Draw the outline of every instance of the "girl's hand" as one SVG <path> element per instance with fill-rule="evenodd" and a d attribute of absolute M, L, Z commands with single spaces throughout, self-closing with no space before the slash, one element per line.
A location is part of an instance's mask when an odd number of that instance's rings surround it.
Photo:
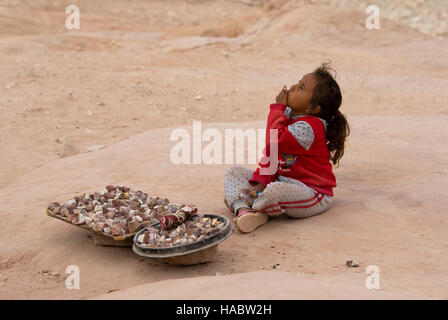
<path fill-rule="evenodd" d="M 253 195 L 255 191 L 255 193 L 260 193 L 264 191 L 265 187 L 263 184 L 258 183 L 255 185 L 250 185 L 250 187 L 248 188 L 244 188 L 240 190 L 240 194 L 241 193 L 248 197 Z"/>
<path fill-rule="evenodd" d="M 264 191 L 265 187 L 264 185 L 259 183 L 260 184 L 258 184 L 254 186 L 252 186 L 252 191 L 259 192 L 260 192 L 260 193 Z"/>
<path fill-rule="evenodd" d="M 240 194 L 240 199 L 245 201 L 247 205 L 252 206 L 252 205 L 254 201 L 265 188 L 265 186 L 259 183 L 255 185 L 251 185 L 250 188 L 246 188 L 239 190 Z"/>
<path fill-rule="evenodd" d="M 283 88 L 281 91 L 277 96 L 276 98 L 276 102 L 279 103 L 287 105 L 288 96 L 288 92 L 285 84 Z"/>

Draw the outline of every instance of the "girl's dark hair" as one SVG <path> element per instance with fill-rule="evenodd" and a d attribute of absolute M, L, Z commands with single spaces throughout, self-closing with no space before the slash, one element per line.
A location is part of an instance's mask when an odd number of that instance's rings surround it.
<path fill-rule="evenodd" d="M 344 115 L 339 110 L 342 101 L 342 97 L 339 86 L 335 80 L 336 74 L 335 70 L 331 67 L 330 63 L 324 63 L 312 73 L 316 79 L 317 83 L 314 89 L 311 103 L 316 106 L 320 106 L 321 110 L 316 116 L 324 119 L 328 122 L 326 135 L 328 148 L 331 155 L 331 161 L 335 164 L 339 165 L 339 161 L 342 157 L 344 153 L 344 145 L 346 137 L 350 134 L 350 128 Z M 335 74 L 334 78 L 330 72 L 332 70 Z"/>

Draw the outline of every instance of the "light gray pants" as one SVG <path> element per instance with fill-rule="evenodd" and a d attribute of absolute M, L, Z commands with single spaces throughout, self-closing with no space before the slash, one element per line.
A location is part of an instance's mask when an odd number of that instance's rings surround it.
<path fill-rule="evenodd" d="M 285 177 L 279 176 L 277 180 L 268 184 L 264 190 L 254 201 L 251 207 L 254 209 L 265 213 L 271 216 L 277 216 L 283 213 L 294 218 L 306 218 L 323 212 L 329 209 L 333 201 L 333 197 L 318 192 L 299 181 Z M 227 205 L 235 211 L 242 207 L 250 207 L 245 201 L 239 198 L 240 191 L 251 187 L 248 181 L 252 176 L 253 171 L 247 168 L 240 166 L 233 166 L 226 170 L 224 177 L 225 193 Z"/>

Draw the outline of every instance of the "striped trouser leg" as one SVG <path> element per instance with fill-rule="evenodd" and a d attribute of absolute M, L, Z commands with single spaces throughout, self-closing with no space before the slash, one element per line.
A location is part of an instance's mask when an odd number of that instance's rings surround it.
<path fill-rule="evenodd" d="M 233 166 L 225 171 L 224 178 L 224 182 L 226 202 L 229 207 L 235 212 L 238 208 L 245 207 L 250 207 L 243 200 L 239 199 L 239 193 L 243 190 L 248 189 L 251 187 L 248 181 L 252 176 L 253 170 L 240 166 Z"/>
<path fill-rule="evenodd" d="M 261 211 L 271 216 L 277 216 L 283 213 L 294 218 L 305 218 L 324 212 L 330 208 L 334 197 L 320 193 L 309 187 L 299 181 L 295 180 L 294 183 L 288 182 L 277 181 L 270 183 L 254 202 L 252 207 L 257 210 Z"/>

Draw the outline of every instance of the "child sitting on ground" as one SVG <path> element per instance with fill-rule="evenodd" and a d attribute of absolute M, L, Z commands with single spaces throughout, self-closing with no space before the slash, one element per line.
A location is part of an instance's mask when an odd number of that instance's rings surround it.
<path fill-rule="evenodd" d="M 339 110 L 342 99 L 340 88 L 330 73 L 331 69 L 328 64 L 324 64 L 313 72 L 305 75 L 298 83 L 291 86 L 288 91 L 285 85 L 276 98 L 276 103 L 271 104 L 266 127 L 266 147 L 256 172 L 240 166 L 234 166 L 225 171 L 225 203 L 237 216 L 236 225 L 239 230 L 247 233 L 266 223 L 269 216 L 277 216 L 283 213 L 294 218 L 306 218 L 323 212 L 329 209 L 333 201 L 333 188 L 337 186 L 330 161 L 337 165 L 344 153 L 344 142 L 350 131 L 347 120 Z M 272 160 L 277 167 L 274 174 L 262 173 L 270 166 Z M 270 133 L 276 128 L 276 137 L 271 141 Z M 271 149 L 274 150 L 272 157 L 270 153 Z M 274 155 L 276 148 L 278 156 Z"/>

